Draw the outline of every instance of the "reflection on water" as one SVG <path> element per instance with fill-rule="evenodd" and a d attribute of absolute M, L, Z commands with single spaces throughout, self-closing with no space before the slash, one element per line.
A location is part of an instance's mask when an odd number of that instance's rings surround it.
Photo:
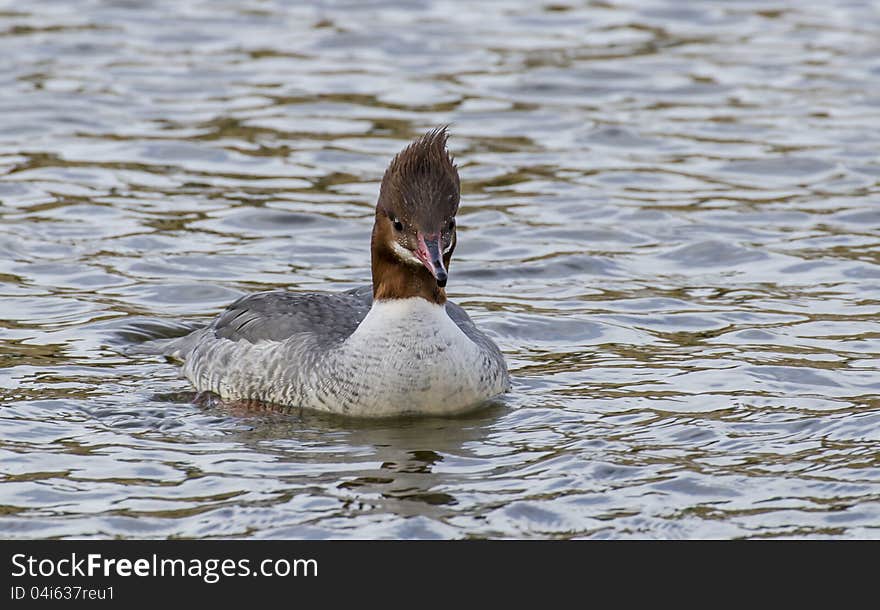
<path fill-rule="evenodd" d="M 880 537 L 880 233 L 878 133 L 870 127 L 880 121 L 880 16 L 869 2 L 804 2 L 772 9 L 762 2 L 499 2 L 481 6 L 479 17 L 462 3 L 289 3 L 241 0 L 226 2 L 36 2 L 0 13 L 0 106 L 0 483 L 0 527 L 8 537 L 611 537 Z M 449 122 L 465 193 L 449 293 L 502 345 L 516 379 L 501 404 L 465 418 L 367 422 L 195 400 L 176 368 L 159 357 L 131 352 L 145 338 L 182 334 L 242 293 L 263 289 L 345 289 L 368 281 L 368 241 L 378 181 L 390 157 L 425 128 Z"/>

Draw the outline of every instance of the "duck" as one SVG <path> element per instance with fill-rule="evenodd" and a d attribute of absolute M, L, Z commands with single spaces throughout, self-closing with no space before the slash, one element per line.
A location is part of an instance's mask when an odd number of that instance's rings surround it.
<path fill-rule="evenodd" d="M 183 363 L 180 370 L 198 392 L 216 395 L 223 401 L 253 401 L 356 417 L 445 416 L 473 411 L 509 390 L 510 380 L 504 356 L 495 342 L 477 327 L 464 309 L 447 298 L 446 288 L 457 239 L 456 217 L 460 203 L 460 179 L 454 159 L 447 147 L 448 129 L 445 125 L 422 134 L 392 158 L 382 178 L 375 210 L 370 245 L 372 284 L 340 292 L 295 292 L 276 290 L 252 293 L 233 302 L 206 326 L 170 343 L 165 354 Z"/>

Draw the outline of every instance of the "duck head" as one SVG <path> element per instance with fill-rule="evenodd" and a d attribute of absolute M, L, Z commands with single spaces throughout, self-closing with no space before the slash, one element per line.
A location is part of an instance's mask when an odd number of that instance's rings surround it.
<path fill-rule="evenodd" d="M 372 240 L 372 266 L 374 299 L 406 298 L 419 296 L 441 305 L 446 299 L 445 291 L 451 259 L 456 243 L 456 216 L 460 199 L 460 182 L 456 166 L 446 148 L 448 134 L 444 126 L 429 132 L 413 142 L 393 158 L 383 177 L 376 209 Z"/>

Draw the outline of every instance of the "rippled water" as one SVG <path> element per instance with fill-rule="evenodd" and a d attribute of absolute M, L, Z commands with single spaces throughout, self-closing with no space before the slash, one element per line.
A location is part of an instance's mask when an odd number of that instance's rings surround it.
<path fill-rule="evenodd" d="M 597 537 L 718 538 L 784 536 L 880 537 L 880 11 L 869 2 L 492 2 L 445 2 L 317 3 L 117 0 L 7 3 L 0 13 L 0 425 L 0 531 L 3 537 Z M 208 319 L 239 294 L 264 289 L 344 289 L 369 281 L 368 241 L 379 178 L 392 154 L 425 129 L 448 121 L 463 180 L 459 241 L 449 292 L 502 345 L 516 382 L 501 404 L 465 418 L 369 422 L 195 403 L 174 365 L 131 352 L 131 345 Z"/>

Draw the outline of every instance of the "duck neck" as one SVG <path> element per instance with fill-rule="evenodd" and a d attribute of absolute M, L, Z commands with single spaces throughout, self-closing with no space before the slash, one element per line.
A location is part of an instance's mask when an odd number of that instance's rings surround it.
<path fill-rule="evenodd" d="M 438 286 L 436 280 L 426 268 L 407 263 L 401 260 L 396 253 L 392 251 L 385 240 L 378 239 L 374 229 L 371 250 L 371 258 L 373 293 L 374 301 L 390 299 L 404 299 L 414 297 L 423 298 L 432 303 L 443 305 L 447 301 L 445 289 Z"/>

